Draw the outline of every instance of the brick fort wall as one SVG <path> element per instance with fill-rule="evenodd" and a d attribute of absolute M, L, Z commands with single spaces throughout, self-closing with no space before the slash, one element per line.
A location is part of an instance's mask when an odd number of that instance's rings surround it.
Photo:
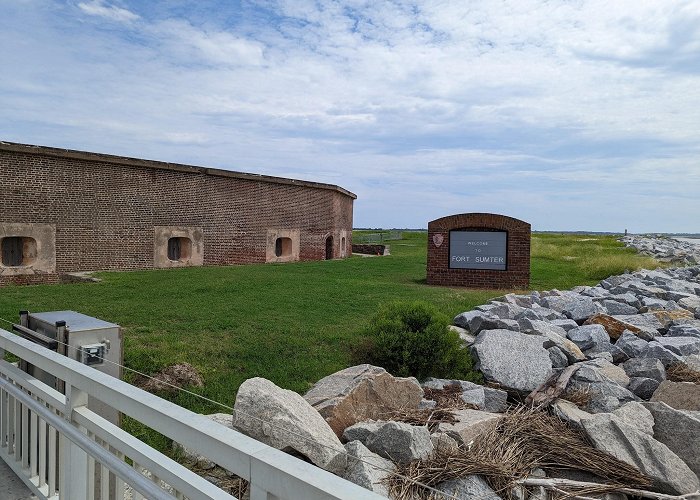
<path fill-rule="evenodd" d="M 34 224 L 55 226 L 55 269 L 16 268 L 0 266 L 0 284 L 17 283 L 55 282 L 58 274 L 77 271 L 146 269 L 154 267 L 155 228 L 170 228 L 199 235 L 202 240 L 194 242 L 203 265 L 223 265 L 267 262 L 269 231 L 291 231 L 299 238 L 294 244 L 298 251 L 293 260 L 325 260 L 330 249 L 332 259 L 350 256 L 354 194 L 333 185 L 91 153 L 0 142 L 0 222 L 13 227 L 13 234 L 0 234 L 0 238 L 23 235 L 17 227 L 31 231 Z"/>
<path fill-rule="evenodd" d="M 490 289 L 525 289 L 529 287 L 530 273 L 530 248 L 531 226 L 526 222 L 510 217 L 496 214 L 480 213 L 468 213 L 448 216 L 430 222 L 428 226 L 427 283 L 432 285 L 453 286 Z M 451 230 L 495 231 L 505 231 L 507 235 L 507 247 L 506 270 L 466 269 L 450 268 L 450 234 Z"/>

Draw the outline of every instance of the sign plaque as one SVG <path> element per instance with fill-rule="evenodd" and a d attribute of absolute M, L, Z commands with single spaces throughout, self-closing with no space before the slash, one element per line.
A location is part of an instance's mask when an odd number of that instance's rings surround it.
<path fill-rule="evenodd" d="M 461 213 L 447 216 L 428 222 L 428 231 L 426 280 L 429 285 L 450 286 L 487 289 L 508 289 L 515 290 L 528 288 L 530 277 L 530 249 L 531 227 L 527 222 L 504 215 L 489 213 Z"/>
<path fill-rule="evenodd" d="M 449 240 L 449 268 L 464 269 L 506 270 L 507 260 L 507 231 L 485 231 L 451 230 Z"/>

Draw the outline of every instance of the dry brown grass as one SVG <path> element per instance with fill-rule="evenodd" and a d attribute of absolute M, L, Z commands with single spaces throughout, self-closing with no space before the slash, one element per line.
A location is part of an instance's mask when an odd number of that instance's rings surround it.
<path fill-rule="evenodd" d="M 476 474 L 482 475 L 497 494 L 505 498 L 511 498 L 511 489 L 517 480 L 525 478 L 533 468 L 554 469 L 572 469 L 588 472 L 600 477 L 605 484 L 581 491 L 571 490 L 565 493 L 580 494 L 589 494 L 613 491 L 621 487 L 642 488 L 650 486 L 650 480 L 634 467 L 590 446 L 582 433 L 569 427 L 561 421 L 536 408 L 517 407 L 506 414 L 499 425 L 492 431 L 481 435 L 469 449 L 440 450 L 427 460 L 414 462 L 399 467 L 398 472 L 403 477 L 393 476 L 388 480 L 391 497 L 399 500 L 432 499 L 441 497 L 413 481 L 433 487 L 444 481 Z"/>
<path fill-rule="evenodd" d="M 453 384 L 445 385 L 443 389 L 434 389 L 428 388 L 424 389 L 424 394 L 425 398 L 436 402 L 436 408 L 449 409 L 478 409 L 475 405 L 465 402 L 462 398 L 462 389 L 460 385 L 455 383 Z"/>
<path fill-rule="evenodd" d="M 591 394 L 590 389 L 582 388 L 577 388 L 575 389 L 568 389 L 563 393 L 559 397 L 568 401 L 574 404 L 580 408 L 585 408 L 590 403 L 591 399 Z"/>
<path fill-rule="evenodd" d="M 203 378 L 196 369 L 190 363 L 180 363 L 167 367 L 155 374 L 150 378 L 140 377 L 134 381 L 134 385 L 150 392 L 160 391 L 177 392 L 178 388 L 189 387 L 203 387 L 204 383 Z"/>
<path fill-rule="evenodd" d="M 667 378 L 672 381 L 679 382 L 692 382 L 696 384 L 700 384 L 700 371 L 695 370 L 684 363 L 674 363 L 666 370 Z"/>
<path fill-rule="evenodd" d="M 429 409 L 402 409 L 390 411 L 380 415 L 379 419 L 397 421 L 419 426 L 427 425 L 432 432 L 439 423 L 455 423 L 457 420 L 454 410 L 465 409 L 478 409 L 475 405 L 466 402 L 461 398 L 462 390 L 459 384 L 446 385 L 443 389 L 424 389 L 425 398 L 436 402 L 436 407 Z"/>

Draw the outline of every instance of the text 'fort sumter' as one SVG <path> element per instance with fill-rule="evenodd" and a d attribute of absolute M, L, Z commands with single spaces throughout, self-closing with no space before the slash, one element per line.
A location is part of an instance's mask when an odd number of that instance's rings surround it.
<path fill-rule="evenodd" d="M 507 258 L 507 233 L 503 231 L 480 231 L 454 230 L 450 232 L 449 251 L 449 268 L 475 269 L 498 270 L 506 270 Z"/>

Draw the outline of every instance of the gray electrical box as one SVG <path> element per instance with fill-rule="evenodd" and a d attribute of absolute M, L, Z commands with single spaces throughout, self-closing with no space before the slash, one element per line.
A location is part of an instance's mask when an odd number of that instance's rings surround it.
<path fill-rule="evenodd" d="M 120 326 L 73 311 L 60 311 L 33 313 L 22 311 L 20 315 L 20 325 L 16 325 L 20 334 L 24 329 L 24 336 L 58 352 L 104 373 L 122 379 L 123 353 L 122 333 Z M 88 407 L 94 412 L 118 426 L 120 417 L 118 411 L 109 406 L 109 401 L 101 401 L 89 396 Z M 64 382 L 35 366 L 24 363 L 23 370 L 60 392 L 65 393 Z M 32 332 L 38 334 L 32 338 Z"/>

